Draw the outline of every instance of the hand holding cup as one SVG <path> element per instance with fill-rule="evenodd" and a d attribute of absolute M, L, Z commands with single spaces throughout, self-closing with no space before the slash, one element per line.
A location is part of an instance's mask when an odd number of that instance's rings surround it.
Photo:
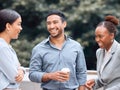
<path fill-rule="evenodd" d="M 62 68 L 61 71 L 65 73 L 66 75 L 67 73 L 67 77 L 66 80 L 69 80 L 70 74 L 70 69 L 68 68 Z"/>

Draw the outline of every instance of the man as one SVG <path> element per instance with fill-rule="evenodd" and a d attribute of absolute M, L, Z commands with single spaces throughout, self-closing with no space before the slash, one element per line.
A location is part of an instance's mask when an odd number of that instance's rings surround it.
<path fill-rule="evenodd" d="M 61 12 L 56 10 L 53 10 L 49 12 L 46 18 L 46 22 L 48 31 L 50 34 L 50 36 L 45 40 L 40 43 L 33 48 L 32 54 L 30 62 L 30 72 L 29 77 L 31 81 L 41 83 L 41 88 L 42 86 L 43 90 L 76 90 L 74 89 L 78 88 L 78 90 L 85 90 L 84 83 L 85 85 L 86 79 L 86 64 L 83 51 L 81 45 L 77 42 L 65 35 L 64 30 L 67 24 L 65 15 Z M 64 70 L 62 69 L 65 68 Z"/>

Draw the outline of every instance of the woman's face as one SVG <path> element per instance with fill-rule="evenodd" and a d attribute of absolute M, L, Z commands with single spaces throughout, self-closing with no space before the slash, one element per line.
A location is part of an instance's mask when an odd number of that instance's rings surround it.
<path fill-rule="evenodd" d="M 114 39 L 114 33 L 111 33 L 107 30 L 108 29 L 102 26 L 98 26 L 95 31 L 95 39 L 99 46 L 99 47 L 104 49 L 109 50 L 110 46 L 111 47 L 113 39 Z"/>
<path fill-rule="evenodd" d="M 9 25 L 9 37 L 12 39 L 17 39 L 18 38 L 20 31 L 21 33 L 22 27 L 21 25 L 22 21 L 21 17 L 17 18 L 19 19 L 15 19 L 17 20 L 12 24 Z"/>

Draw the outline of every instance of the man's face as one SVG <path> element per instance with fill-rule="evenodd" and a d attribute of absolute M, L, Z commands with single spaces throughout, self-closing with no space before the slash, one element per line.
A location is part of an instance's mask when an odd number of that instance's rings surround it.
<path fill-rule="evenodd" d="M 56 15 L 52 14 L 54 15 L 51 15 L 47 17 L 47 22 L 46 20 L 47 24 L 47 28 L 49 33 L 50 33 L 51 37 L 58 37 L 62 35 L 63 33 L 64 35 L 64 29 L 66 26 L 66 22 L 64 21 L 63 23 L 60 16 Z"/>

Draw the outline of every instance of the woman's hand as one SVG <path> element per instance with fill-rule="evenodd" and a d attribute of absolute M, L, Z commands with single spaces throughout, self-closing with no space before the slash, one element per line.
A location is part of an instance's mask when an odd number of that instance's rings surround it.
<path fill-rule="evenodd" d="M 24 71 L 22 69 L 18 69 L 18 73 L 16 77 L 15 76 L 15 80 L 18 82 L 21 82 L 23 80 L 24 76 Z"/>
<path fill-rule="evenodd" d="M 88 80 L 85 85 L 88 90 L 92 90 L 93 85 L 94 87 L 95 81 L 94 79 L 90 79 L 92 80 Z"/>

